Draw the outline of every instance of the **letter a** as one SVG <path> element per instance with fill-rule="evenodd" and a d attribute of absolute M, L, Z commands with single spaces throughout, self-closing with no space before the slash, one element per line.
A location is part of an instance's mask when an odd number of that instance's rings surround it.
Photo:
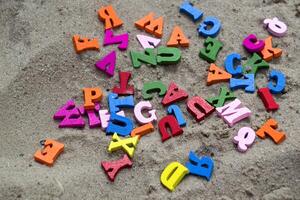
<path fill-rule="evenodd" d="M 207 84 L 208 86 L 213 84 L 221 82 L 225 82 L 229 80 L 232 76 L 232 75 L 228 73 L 224 70 L 220 68 L 213 63 L 210 65 L 209 72 L 207 78 Z"/>
<path fill-rule="evenodd" d="M 114 72 L 116 63 L 116 53 L 114 50 L 96 62 L 95 66 L 100 70 L 104 72 L 110 77 L 114 76 Z"/>
<path fill-rule="evenodd" d="M 184 100 L 184 99 L 188 98 L 188 94 L 184 90 L 179 88 L 174 82 L 171 82 L 168 88 L 168 90 L 161 103 L 164 105 L 162 106 L 167 106 L 174 103 L 178 101 Z"/>
<path fill-rule="evenodd" d="M 181 46 L 184 47 L 188 47 L 189 45 L 189 41 L 184 34 L 182 30 L 179 26 L 175 26 L 170 37 L 169 41 L 167 42 L 167 46 L 172 47 L 177 47 Z"/>

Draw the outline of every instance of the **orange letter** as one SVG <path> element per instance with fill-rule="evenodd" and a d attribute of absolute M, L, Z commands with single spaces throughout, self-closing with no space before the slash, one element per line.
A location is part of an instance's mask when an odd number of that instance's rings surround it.
<path fill-rule="evenodd" d="M 256 131 L 256 133 L 260 138 L 265 139 L 266 135 L 265 134 L 269 135 L 273 140 L 276 144 L 278 144 L 285 140 L 285 134 L 284 132 L 280 132 L 275 129 L 278 127 L 278 122 L 274 119 L 269 119 L 260 129 Z"/>
<path fill-rule="evenodd" d="M 100 88 L 85 88 L 83 89 L 84 97 L 84 108 L 88 110 L 90 110 L 94 109 L 95 105 L 95 104 L 93 103 L 98 102 L 102 99 L 102 92 Z"/>
<path fill-rule="evenodd" d="M 105 30 L 108 29 L 118 27 L 122 25 L 123 23 L 123 22 L 117 15 L 114 9 L 111 5 L 108 5 L 110 6 L 102 7 L 98 10 L 98 13 L 100 20 L 105 22 Z"/>
<path fill-rule="evenodd" d="M 80 36 L 79 35 L 75 35 L 74 34 L 73 39 L 74 46 L 76 53 L 80 53 L 85 50 L 99 50 L 99 46 L 98 39 L 96 38 L 91 39 L 87 38 L 80 38 Z"/>
<path fill-rule="evenodd" d="M 155 35 L 156 37 L 161 38 L 163 33 L 163 17 L 159 17 L 158 19 L 153 19 L 155 14 L 152 12 L 151 11 L 148 15 L 139 20 L 135 22 L 135 26 L 139 28 L 140 29 L 145 29 L 146 32 L 150 33 Z"/>
<path fill-rule="evenodd" d="M 46 139 L 44 144 L 44 148 L 42 150 L 38 150 L 34 155 L 34 159 L 38 162 L 45 164 L 49 166 L 52 166 L 54 162 L 61 152 L 63 152 L 64 148 L 64 144 L 58 142 L 50 139 Z"/>
<path fill-rule="evenodd" d="M 263 50 L 261 50 L 260 54 L 261 54 L 264 60 L 268 62 L 272 60 L 274 56 L 276 58 L 281 56 L 282 52 L 283 51 L 279 48 L 273 48 L 272 45 L 272 36 L 270 36 L 263 42 L 265 42 L 265 46 L 264 46 Z"/>
<path fill-rule="evenodd" d="M 182 30 L 179 26 L 175 26 L 173 30 L 170 38 L 167 44 L 167 46 L 174 47 L 182 46 L 184 47 L 188 47 L 189 45 L 189 40 L 187 39 L 182 31 Z"/>
<path fill-rule="evenodd" d="M 211 63 L 208 74 L 207 79 L 207 84 L 208 86 L 213 84 L 221 82 L 225 82 L 229 80 L 232 76 L 232 75 L 228 73 L 224 70 L 220 68 L 213 63 Z"/>
<path fill-rule="evenodd" d="M 131 138 L 132 137 L 138 136 L 138 140 L 139 139 L 143 136 L 154 131 L 154 127 L 153 127 L 152 123 L 148 123 L 144 125 L 143 125 L 132 130 L 131 134 Z"/>

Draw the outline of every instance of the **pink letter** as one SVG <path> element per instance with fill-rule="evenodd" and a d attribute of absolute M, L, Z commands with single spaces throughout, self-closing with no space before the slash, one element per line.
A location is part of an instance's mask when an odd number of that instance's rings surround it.
<path fill-rule="evenodd" d="M 149 48 L 154 48 L 159 44 L 161 40 L 156 38 L 151 37 L 143 35 L 137 35 L 137 38 L 140 43 L 144 49 Z"/>
<path fill-rule="evenodd" d="M 148 101 L 141 101 L 134 107 L 134 111 L 135 117 L 139 123 L 144 124 L 152 122 L 157 120 L 156 113 L 155 115 L 156 111 L 155 109 L 151 110 L 149 109 L 152 109 L 152 106 L 150 102 Z M 149 110 L 147 115 L 150 117 L 144 117 L 144 115 L 142 113 L 143 110 Z"/>
<path fill-rule="evenodd" d="M 246 152 L 249 146 L 250 147 L 252 145 L 255 139 L 256 135 L 254 130 L 249 127 L 242 127 L 238 132 L 238 134 L 233 138 L 233 142 L 238 145 L 238 150 L 241 152 Z"/>
<path fill-rule="evenodd" d="M 246 107 L 242 105 L 240 100 L 239 99 L 235 99 L 235 100 L 221 107 L 216 108 L 216 109 L 218 116 L 222 117 L 225 122 L 231 127 L 236 123 L 240 121 L 245 118 L 249 117 L 251 115 L 251 111 Z"/>
<path fill-rule="evenodd" d="M 106 110 L 99 110 L 99 113 L 101 124 L 102 129 L 105 130 L 107 128 L 110 117 L 110 115 L 108 111 L 109 110 L 104 109 Z M 125 115 L 124 111 L 120 111 L 116 113 L 118 114 L 116 115 L 119 115 L 125 117 Z"/>
<path fill-rule="evenodd" d="M 280 37 L 284 36 L 285 35 L 287 31 L 287 27 L 286 24 L 281 21 L 277 20 L 279 19 L 275 17 L 276 18 L 270 19 L 265 19 L 263 23 L 264 23 L 264 27 L 266 27 L 269 33 L 270 33 L 275 36 Z"/>

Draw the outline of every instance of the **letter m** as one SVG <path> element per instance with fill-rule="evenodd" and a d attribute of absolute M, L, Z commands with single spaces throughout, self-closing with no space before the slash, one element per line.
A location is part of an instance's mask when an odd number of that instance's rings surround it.
<path fill-rule="evenodd" d="M 242 105 L 241 101 L 239 99 L 235 99 L 235 100 L 221 107 L 216 108 L 216 109 L 218 116 L 222 117 L 225 122 L 231 127 L 236 123 L 240 121 L 245 118 L 249 117 L 251 115 L 251 111 L 246 107 Z"/>

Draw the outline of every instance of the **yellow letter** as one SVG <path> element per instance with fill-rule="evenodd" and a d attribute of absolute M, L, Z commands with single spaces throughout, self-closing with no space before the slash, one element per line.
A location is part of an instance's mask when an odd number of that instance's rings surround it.
<path fill-rule="evenodd" d="M 113 136 L 109 146 L 108 151 L 111 152 L 121 149 L 123 149 L 132 159 L 135 149 L 135 148 L 138 142 L 138 136 L 126 138 L 126 139 L 121 140 L 115 132 Z"/>
<path fill-rule="evenodd" d="M 174 191 L 175 187 L 179 184 L 186 174 L 190 173 L 189 172 L 187 168 L 178 162 L 172 162 L 165 168 L 161 175 L 161 183 L 171 191 Z"/>

